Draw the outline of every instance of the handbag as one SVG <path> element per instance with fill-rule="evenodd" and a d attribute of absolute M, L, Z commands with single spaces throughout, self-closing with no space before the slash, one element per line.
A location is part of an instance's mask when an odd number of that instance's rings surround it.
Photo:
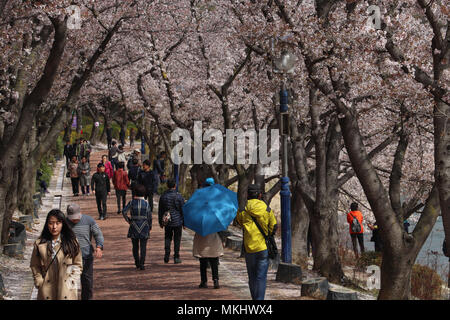
<path fill-rule="evenodd" d="M 252 215 L 251 217 L 256 225 L 263 236 L 264 237 L 268 252 L 268 255 L 269 259 L 276 259 L 276 258 L 278 255 L 278 250 L 273 234 L 271 235 L 266 235 L 256 220 Z"/>
<path fill-rule="evenodd" d="M 167 212 L 164 212 L 162 219 L 162 224 L 163 226 L 167 226 L 170 222 L 171 220 L 171 216 L 170 211 L 165 211 Z"/>

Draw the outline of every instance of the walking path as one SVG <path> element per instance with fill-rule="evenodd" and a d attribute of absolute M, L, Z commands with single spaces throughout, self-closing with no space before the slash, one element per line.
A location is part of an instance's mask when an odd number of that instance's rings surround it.
<path fill-rule="evenodd" d="M 73 197 L 70 180 L 65 177 L 65 160 L 59 160 L 56 165 L 49 187 L 50 193 L 43 198 L 43 203 L 39 211 L 39 221 L 35 221 L 33 231 L 27 233 L 27 245 L 23 260 L 0 255 L 0 267 L 7 291 L 6 299 L 19 300 L 35 300 L 38 291 L 34 288 L 29 264 L 33 242 L 40 235 L 47 213 L 53 208 L 60 208 L 64 213 L 69 203 L 79 203 L 83 213 L 91 216 L 96 220 L 102 231 L 105 239 L 103 257 L 94 261 L 94 300 L 242 300 L 251 299 L 248 287 L 245 260 L 239 257 L 241 252 L 225 248 L 219 267 L 220 289 L 213 289 L 210 270 L 208 270 L 208 289 L 197 288 L 200 282 L 199 261 L 192 256 L 192 241 L 194 233 L 188 229 L 183 230 L 180 255 L 183 263 L 174 265 L 172 256 L 168 264 L 163 262 L 164 250 L 164 230 L 159 227 L 157 216 L 159 195 L 154 198 L 153 226 L 147 246 L 146 270 L 136 270 L 134 263 L 131 240 L 127 238 L 128 226 L 121 214 L 117 214 L 117 204 L 113 187 L 107 202 L 107 220 L 98 220 L 98 214 L 94 195 Z M 300 285 L 275 282 L 276 269 L 269 269 L 267 280 L 266 300 L 309 300 L 312 298 L 300 297 Z M 91 176 L 96 170 L 96 165 L 100 160 L 102 155 L 107 153 L 105 145 L 100 145 L 93 150 L 91 157 Z M 303 274 L 308 278 L 316 276 L 310 271 L 304 269 Z M 131 200 L 131 191 L 127 192 L 127 201 Z M 129 147 L 125 147 L 126 153 L 131 151 Z M 363 299 L 371 299 L 370 297 L 358 296 Z"/>

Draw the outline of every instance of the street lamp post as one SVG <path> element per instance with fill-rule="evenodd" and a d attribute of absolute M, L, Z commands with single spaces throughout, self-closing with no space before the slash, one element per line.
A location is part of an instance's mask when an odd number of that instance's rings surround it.
<path fill-rule="evenodd" d="M 292 263 L 291 230 L 291 195 L 289 187 L 288 166 L 288 146 L 289 124 L 288 95 L 286 87 L 286 75 L 293 72 L 296 57 L 287 51 L 283 51 L 280 57 L 274 60 L 274 72 L 282 74 L 283 78 L 281 83 L 280 98 L 280 129 L 282 137 L 282 171 L 280 196 L 281 200 L 281 234 L 282 240 L 281 261 L 287 263 Z"/>

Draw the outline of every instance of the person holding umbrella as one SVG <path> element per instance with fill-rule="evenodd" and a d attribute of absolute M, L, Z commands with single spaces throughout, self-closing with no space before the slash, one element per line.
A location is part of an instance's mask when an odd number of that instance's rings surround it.
<path fill-rule="evenodd" d="M 265 242 L 265 238 L 260 229 L 267 235 L 275 233 L 277 228 L 277 222 L 272 209 L 262 200 L 262 191 L 258 185 L 252 184 L 248 188 L 248 201 L 243 212 L 237 213 L 237 222 L 244 228 L 244 237 L 245 259 L 247 268 L 249 288 L 253 300 L 264 300 L 266 288 L 268 266 L 269 262 L 267 246 Z"/>
<path fill-rule="evenodd" d="M 183 211 L 183 206 L 185 201 L 181 194 L 176 191 L 176 182 L 172 179 L 167 181 L 168 190 L 160 197 L 158 211 L 159 224 L 161 228 L 165 228 L 165 250 L 164 263 L 169 263 L 170 251 L 172 239 L 174 240 L 174 263 L 177 264 L 182 262 L 179 255 L 182 232 L 184 226 Z M 165 226 L 163 223 L 163 216 L 168 212 L 170 215 L 170 220 Z M 150 197 L 148 201 L 152 201 L 152 197 Z M 149 167 L 149 162 L 146 166 Z"/>
<path fill-rule="evenodd" d="M 199 258 L 200 264 L 200 268 L 201 282 L 198 288 L 207 288 L 207 274 L 208 262 L 211 267 L 212 273 L 212 277 L 214 284 L 214 289 L 219 289 L 219 275 L 218 273 L 219 257 L 223 255 L 223 244 L 221 238 L 217 232 L 213 233 L 203 236 L 196 232 L 194 236 L 193 245 L 193 257 Z M 215 183 L 213 178 L 207 178 L 205 182 L 202 186 L 202 188 L 208 187 L 214 185 Z"/>
<path fill-rule="evenodd" d="M 215 289 L 219 288 L 218 275 L 218 265 L 219 261 L 218 257 L 223 254 L 223 246 L 218 232 L 226 230 L 235 217 L 238 210 L 238 206 L 237 193 L 230 190 L 219 184 L 215 184 L 213 178 L 208 178 L 202 186 L 198 189 L 193 194 L 183 207 L 184 221 L 184 225 L 195 232 L 193 254 L 200 258 L 201 281 L 200 288 L 206 288 L 206 275 L 207 263 L 209 262 L 211 266 Z"/>

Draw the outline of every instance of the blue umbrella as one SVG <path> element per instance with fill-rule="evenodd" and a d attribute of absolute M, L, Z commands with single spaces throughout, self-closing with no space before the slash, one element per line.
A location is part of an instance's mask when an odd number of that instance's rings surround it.
<path fill-rule="evenodd" d="M 185 226 L 203 236 L 213 233 L 225 230 L 235 217 L 238 209 L 238 202 L 236 193 L 218 184 L 196 190 L 189 200 L 185 204 L 183 207 L 184 222 Z"/>

